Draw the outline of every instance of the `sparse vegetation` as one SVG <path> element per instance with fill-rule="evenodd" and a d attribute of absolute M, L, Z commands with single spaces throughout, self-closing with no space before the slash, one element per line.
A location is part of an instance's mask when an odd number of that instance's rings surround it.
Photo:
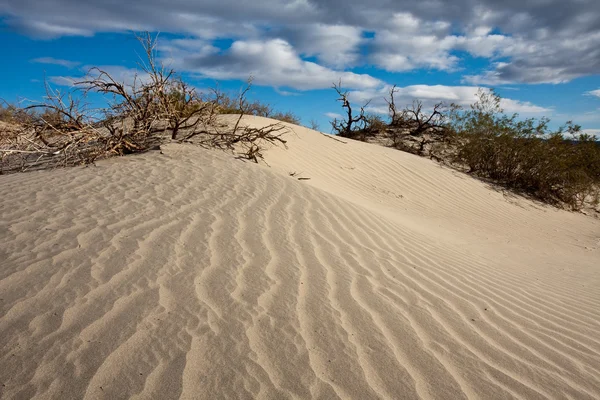
<path fill-rule="evenodd" d="M 266 144 L 286 145 L 282 136 L 286 129 L 284 125 L 277 123 L 261 128 L 243 127 L 242 120 L 244 115 L 268 112 L 272 116 L 295 123 L 298 119 L 291 113 L 273 113 L 268 106 L 258 103 L 249 103 L 246 96 L 251 87 L 251 80 L 237 98 L 223 96 L 216 90 L 208 95 L 197 93 L 195 89 L 157 61 L 156 40 L 149 32 L 137 37 L 144 48 L 146 59 L 141 65 L 143 75 L 134 77 L 133 82 L 119 82 L 107 71 L 97 68 L 92 68 L 85 79 L 75 83 L 75 88 L 67 92 L 56 91 L 46 83 L 46 96 L 43 102 L 20 108 L 1 107 L 0 118 L 17 124 L 15 130 L 7 131 L 0 137 L 0 173 L 61 166 L 67 166 L 91 163 L 100 158 L 146 151 L 157 147 L 166 140 L 189 141 L 208 147 L 238 151 L 241 157 L 257 162 L 262 158 L 262 146 Z M 239 116 L 234 126 L 218 123 L 217 114 L 229 111 L 226 107 L 233 107 Z M 91 108 L 86 101 L 89 93 L 100 94 L 109 99 L 106 106 L 100 110 Z"/>
<path fill-rule="evenodd" d="M 213 91 L 215 103 L 217 107 L 218 112 L 222 114 L 238 114 L 243 113 L 247 115 L 259 116 L 273 119 L 288 123 L 299 125 L 301 122 L 299 117 L 290 111 L 283 112 L 274 110 L 272 106 L 258 100 L 250 101 L 245 99 L 244 103 L 240 105 L 238 96 L 233 96 L 216 88 Z"/>
<path fill-rule="evenodd" d="M 395 85 L 390 89 L 389 98 L 385 99 L 387 103 L 390 117 L 389 129 L 385 130 L 387 138 L 391 141 L 391 146 L 395 148 L 423 156 L 427 155 L 432 158 L 439 158 L 436 151 L 439 147 L 433 146 L 450 138 L 452 130 L 449 124 L 450 117 L 456 109 L 455 104 L 447 105 L 442 102 L 435 104 L 431 110 L 425 110 L 423 103 L 419 100 L 414 100 L 411 104 L 400 110 L 396 107 L 395 100 L 396 87 Z"/>
<path fill-rule="evenodd" d="M 241 121 L 245 115 L 263 116 L 299 125 L 299 118 L 292 112 L 277 112 L 269 105 L 256 100 L 248 100 L 252 80 L 234 97 L 215 88 L 207 94 L 199 93 L 172 70 L 164 67 L 157 59 L 155 38 L 146 33 L 138 37 L 145 52 L 145 61 L 141 64 L 142 74 L 129 82 L 119 82 L 105 70 L 94 68 L 69 91 L 63 92 L 46 85 L 46 95 L 43 102 L 20 107 L 4 103 L 0 107 L 0 173 L 91 163 L 100 158 L 146 151 L 157 147 L 166 141 L 192 142 L 205 147 L 236 151 L 240 157 L 257 162 L 263 158 L 264 145 L 284 145 L 285 125 L 278 122 L 259 129 L 244 126 Z M 554 204 L 565 204 L 575 210 L 600 201 L 600 147 L 593 137 L 582 133 L 579 126 L 570 122 L 557 131 L 549 130 L 549 119 L 522 119 L 516 114 L 506 115 L 500 106 L 501 98 L 494 91 L 480 90 L 476 103 L 466 109 L 450 104 L 438 103 L 429 108 L 417 100 L 402 108 L 397 107 L 396 86 L 391 87 L 387 99 L 389 120 L 367 112 L 368 103 L 353 109 L 348 91 L 344 90 L 341 81 L 333 86 L 346 116 L 331 122 L 334 133 L 346 138 L 383 143 L 391 147 L 432 158 L 492 182 Z M 100 94 L 109 99 L 105 107 L 98 109 L 91 108 L 87 102 L 89 93 Z M 231 124 L 224 124 L 219 121 L 219 114 L 239 114 Z M 318 129 L 317 123 L 311 120 L 311 128 Z"/>
<path fill-rule="evenodd" d="M 597 206 L 600 199 L 600 145 L 593 137 L 582 133 L 580 127 L 570 122 L 556 132 L 548 128 L 549 119 L 521 119 L 518 114 L 506 115 L 500 106 L 500 98 L 494 91 L 480 90 L 476 103 L 466 110 L 452 104 L 437 103 L 428 109 L 417 99 L 402 109 L 398 108 L 395 100 L 396 86 L 391 87 L 387 100 L 390 121 L 384 121 L 381 117 L 365 114 L 366 105 L 362 107 L 359 116 L 353 115 L 347 92 L 339 84 L 334 86 L 347 116 L 344 121 L 332 120 L 333 131 L 341 136 L 364 141 L 374 141 L 401 150 L 431 158 L 508 188 L 534 197 L 550 204 L 564 204 L 575 210 L 583 208 L 587 203 Z"/>
<path fill-rule="evenodd" d="M 488 178 L 507 187 L 527 193 L 549 203 L 564 203 L 575 209 L 581 209 L 587 201 L 598 202 L 600 183 L 600 147 L 590 135 L 581 134 L 579 126 L 569 122 L 558 131 L 552 132 L 548 127 L 549 120 L 544 118 L 537 120 L 532 118 L 520 120 L 517 114 L 506 115 L 500 107 L 500 97 L 492 92 L 479 91 L 479 100 L 468 110 L 457 114 L 452 124 L 457 136 L 455 163 L 466 166 L 467 172 L 482 177 Z"/>
<path fill-rule="evenodd" d="M 263 151 L 262 145 L 267 143 L 273 145 L 281 144 L 285 147 L 286 141 L 281 137 L 287 130 L 283 124 L 279 123 L 270 124 L 261 128 L 255 128 L 241 125 L 242 118 L 248 114 L 248 109 L 246 95 L 250 90 L 252 79 L 249 79 L 246 87 L 242 90 L 237 98 L 237 104 L 238 116 L 232 130 L 225 124 L 225 131 L 217 124 L 211 126 L 211 130 L 206 132 L 200 132 L 202 136 L 198 143 L 207 147 L 221 149 L 234 150 L 239 146 L 242 150 L 240 154 L 243 158 L 256 162 L 263 157 L 262 151 Z"/>
<path fill-rule="evenodd" d="M 16 108 L 15 106 L 2 101 L 0 101 L 0 122 L 9 123 L 14 123 L 15 121 Z"/>
<path fill-rule="evenodd" d="M 310 120 L 308 125 L 307 126 L 308 128 L 316 131 L 320 131 L 320 127 L 318 122 L 317 121 L 313 119 L 314 120 Z"/>

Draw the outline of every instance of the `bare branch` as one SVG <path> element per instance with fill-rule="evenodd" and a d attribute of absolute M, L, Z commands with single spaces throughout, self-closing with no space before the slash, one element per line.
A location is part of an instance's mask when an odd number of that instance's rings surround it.
<path fill-rule="evenodd" d="M 342 120 L 335 119 L 331 122 L 332 128 L 338 135 L 349 138 L 354 137 L 356 132 L 365 128 L 367 121 L 365 117 L 365 108 L 369 105 L 370 101 L 360 107 L 360 111 L 358 115 L 354 117 L 353 113 L 352 106 L 348 98 L 348 91 L 343 91 L 341 79 L 337 84 L 333 84 L 332 88 L 336 91 L 339 96 L 340 97 L 336 100 L 342 103 L 342 108 L 346 109 L 346 118 Z"/>

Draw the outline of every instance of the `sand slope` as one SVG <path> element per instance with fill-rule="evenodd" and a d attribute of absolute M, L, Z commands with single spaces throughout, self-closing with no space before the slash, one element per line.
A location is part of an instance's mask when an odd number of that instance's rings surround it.
<path fill-rule="evenodd" d="M 600 225 L 597 219 L 553 209 L 496 192 L 480 182 L 408 154 L 362 143 L 341 143 L 310 130 L 294 126 L 287 150 L 271 148 L 265 156 L 270 168 L 236 160 L 228 155 L 185 145 L 167 145 L 163 151 L 100 162 L 97 166 L 0 177 L 0 398 L 176 399 L 256 398 L 453 399 L 551 398 L 600 399 Z M 269 120 L 252 117 L 250 124 L 266 124 Z M 292 171 L 311 180 L 297 181 Z"/>

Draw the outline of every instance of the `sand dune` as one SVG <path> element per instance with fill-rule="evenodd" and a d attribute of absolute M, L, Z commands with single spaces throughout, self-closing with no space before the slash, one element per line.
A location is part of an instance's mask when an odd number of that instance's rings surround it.
<path fill-rule="evenodd" d="M 286 149 L 272 148 L 265 154 L 269 167 L 239 161 L 226 154 L 171 143 L 159 152 L 103 161 L 91 167 L 0 176 L 0 398 L 110 399 L 215 399 L 219 398 L 486 399 L 600 399 L 600 220 L 582 215 L 561 211 L 493 190 L 481 182 L 409 154 L 356 142 L 343 143 L 307 129 L 294 126 Z M 248 124 L 267 124 L 268 119 L 248 118 Z"/>

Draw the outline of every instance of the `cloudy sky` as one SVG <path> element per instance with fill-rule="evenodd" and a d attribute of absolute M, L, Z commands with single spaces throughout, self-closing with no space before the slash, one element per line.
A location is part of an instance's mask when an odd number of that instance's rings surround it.
<path fill-rule="evenodd" d="M 283 110 L 294 110 L 305 123 L 314 118 L 326 132 L 328 116 L 340 111 L 330 85 L 340 79 L 356 101 L 372 99 L 373 111 L 381 110 L 383 95 L 392 84 L 398 84 L 401 104 L 417 97 L 429 104 L 441 100 L 463 104 L 471 103 L 478 86 L 496 88 L 505 99 L 503 103 L 505 110 L 527 116 L 550 116 L 557 126 L 570 118 L 592 132 L 600 132 L 600 0 L 426 0 L 422 1 L 384 0 L 236 0 L 0 0 L 0 42 L 4 51 L 2 55 L 0 97 L 13 101 L 18 98 L 39 99 L 42 95 L 41 81 L 47 78 L 56 85 L 65 85 L 93 65 L 103 66 L 124 79 L 134 74 L 139 50 L 131 31 L 160 31 L 160 57 L 200 88 L 214 85 L 217 80 L 224 89 L 237 89 L 248 76 L 254 76 L 256 86 L 253 94 Z"/>

